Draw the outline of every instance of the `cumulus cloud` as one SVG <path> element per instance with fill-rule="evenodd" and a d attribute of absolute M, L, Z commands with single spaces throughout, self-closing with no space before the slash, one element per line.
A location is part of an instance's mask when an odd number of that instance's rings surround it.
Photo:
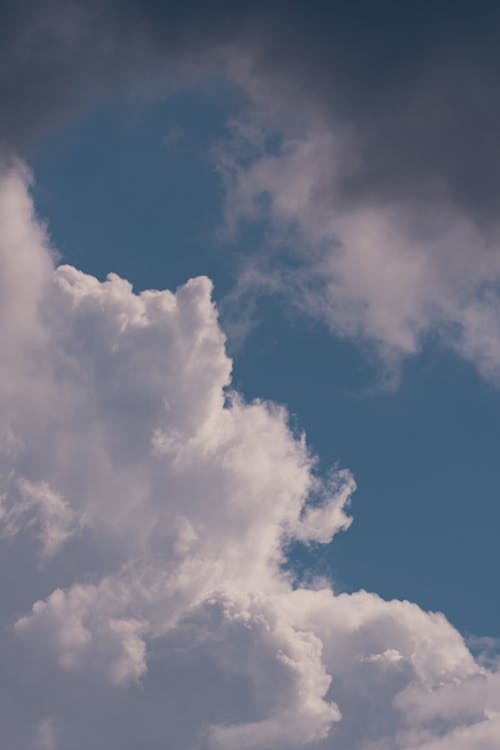
<path fill-rule="evenodd" d="M 112 274 L 102 282 L 69 266 L 57 266 L 44 227 L 33 213 L 27 171 L 19 165 L 1 176 L 0 194 L 3 325 L 1 343 L 8 356 L 0 358 L 1 406 L 2 554 L 6 554 L 9 588 L 26 590 L 25 605 L 4 596 L 6 625 L 0 639 L 5 668 L 1 682 L 4 742 L 24 748 L 180 748 L 327 748 L 371 750 L 492 749 L 498 745 L 499 680 L 494 661 L 475 660 L 459 633 L 439 614 L 427 613 L 411 602 L 387 602 L 368 592 L 336 595 L 329 587 L 311 589 L 296 583 L 284 565 L 288 542 L 325 543 L 349 525 L 348 506 L 355 482 L 346 470 L 321 478 L 303 436 L 292 434 L 284 407 L 258 401 L 248 403 L 231 390 L 231 367 L 207 278 L 192 279 L 175 292 L 150 290 L 135 294 L 129 283 Z M 32 554 L 33 536 L 40 551 Z"/>
<path fill-rule="evenodd" d="M 42 558 L 53 556 L 66 541 L 71 536 L 78 530 L 78 519 L 61 496 L 51 491 L 48 485 L 42 481 L 36 485 L 22 478 L 17 481 L 16 489 L 9 489 L 1 499 L 10 497 L 11 501 L 9 508 L 0 503 L 0 531 L 6 536 L 13 536 L 17 534 L 24 528 L 35 528 L 41 547 L 41 554 Z"/>

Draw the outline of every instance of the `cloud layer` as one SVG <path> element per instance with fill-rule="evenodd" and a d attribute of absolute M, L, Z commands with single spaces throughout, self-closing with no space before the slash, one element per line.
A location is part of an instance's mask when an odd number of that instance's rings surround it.
<path fill-rule="evenodd" d="M 234 165 L 229 181 L 228 211 L 231 222 L 243 217 L 271 223 L 273 231 L 262 252 L 240 271 L 237 293 L 251 297 L 266 291 L 281 294 L 338 333 L 374 347 L 389 369 L 436 337 L 475 365 L 485 377 L 497 383 L 500 361 L 498 317 L 499 250 L 498 203 L 500 168 L 496 138 L 500 122 L 498 90 L 498 4 L 483 2 L 479 13 L 467 3 L 437 2 L 430 8 L 417 4 L 349 2 L 304 4 L 273 1 L 258 9 L 252 3 L 165 3 L 104 0 L 38 3 L 27 1 L 3 4 L 0 19 L 0 99 L 4 113 L 0 125 L 0 158 L 26 152 L 40 134 L 115 90 L 151 93 L 180 82 L 218 75 L 236 84 L 247 97 L 247 108 L 240 116 L 248 135 L 248 118 L 258 123 L 251 133 L 251 150 L 228 147 Z M 254 209 L 267 201 L 272 209 L 263 215 Z"/>
<path fill-rule="evenodd" d="M 439 614 L 427 613 L 411 602 L 385 601 L 371 593 L 336 594 L 324 583 L 312 589 L 295 583 L 283 567 L 288 542 L 325 543 L 351 523 L 347 508 L 355 483 L 347 470 L 319 478 L 303 437 L 291 434 L 285 408 L 257 401 L 249 404 L 230 389 L 230 366 L 207 278 L 192 279 L 176 291 L 133 292 L 131 284 L 111 274 L 104 283 L 69 266 L 57 266 L 42 223 L 34 216 L 27 169 L 18 165 L 3 173 L 0 182 L 2 350 L 0 369 L 0 440 L 2 592 L 2 736 L 6 745 L 26 749 L 141 748 L 324 748 L 376 750 L 489 750 L 499 746 L 500 681 L 494 664 L 475 660 L 458 632 Z"/>

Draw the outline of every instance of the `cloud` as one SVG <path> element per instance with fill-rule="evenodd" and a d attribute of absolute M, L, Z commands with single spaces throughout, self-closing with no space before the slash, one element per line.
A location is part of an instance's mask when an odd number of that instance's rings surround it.
<path fill-rule="evenodd" d="M 115 92 L 151 93 L 178 84 L 179 79 L 188 80 L 199 77 L 201 68 L 208 72 L 220 59 L 220 49 L 231 43 L 235 33 L 245 35 L 245 19 L 251 23 L 250 7 L 224 2 L 212 4 L 210 8 L 198 0 L 188 3 L 170 2 L 167 7 L 153 1 L 138 4 L 129 0 L 49 0 L 41 7 L 31 0 L 6 0 L 0 12 L 0 99 L 4 113 L 0 127 L 0 158 L 7 159 L 14 154 L 25 155 L 41 136 L 98 104 L 108 95 Z"/>
<path fill-rule="evenodd" d="M 3 236 L 0 251 L 6 300 L 2 343 L 9 356 L 0 358 L 2 419 L 0 476 L 10 538 L 0 541 L 6 560 L 6 591 L 21 591 L 25 605 L 3 596 L 6 626 L 0 638 L 4 669 L 0 685 L 4 742 L 24 748 L 162 748 L 166 746 L 220 750 L 234 746 L 283 750 L 290 747 L 422 750 L 457 748 L 491 750 L 498 745 L 499 680 L 494 659 L 475 660 L 459 633 L 439 614 L 427 613 L 411 602 L 385 601 L 371 593 L 336 594 L 328 587 L 310 589 L 295 582 L 284 566 L 288 542 L 327 543 L 351 522 L 346 510 L 355 484 L 347 470 L 322 479 L 302 437 L 291 433 L 284 407 L 258 401 L 247 403 L 229 388 L 231 367 L 207 278 L 192 279 L 175 292 L 148 290 L 135 295 L 129 283 L 112 274 L 103 283 L 71 267 L 56 265 L 44 227 L 32 212 L 28 172 L 19 165 L 1 176 L 0 196 Z M 33 533 L 42 544 L 46 564 L 41 569 L 31 547 Z"/>
<path fill-rule="evenodd" d="M 232 139 L 216 155 L 226 186 L 226 229 L 232 234 L 248 221 L 268 228 L 262 251 L 244 260 L 238 286 L 229 300 L 251 300 L 253 295 L 280 294 L 301 311 L 324 322 L 337 335 L 370 344 L 390 367 L 396 367 L 402 357 L 417 353 L 432 335 L 474 364 L 483 376 L 497 383 L 500 360 L 498 300 L 500 265 L 497 231 L 486 232 L 442 194 L 438 200 L 432 193 L 417 200 L 400 195 L 388 200 L 365 203 L 346 202 L 341 195 L 343 178 L 359 155 L 352 137 L 345 143 L 328 129 L 314 129 L 268 148 L 257 123 L 249 132 L 235 123 Z"/>
<path fill-rule="evenodd" d="M 82 583 L 78 578 L 65 589 L 58 586 L 13 623 L 15 637 L 51 656 L 64 672 L 80 671 L 115 684 L 135 682 L 146 673 L 146 642 L 166 636 L 192 608 L 199 607 L 217 591 L 254 589 L 264 594 L 289 585 L 280 570 L 284 541 L 298 534 L 302 540 L 328 540 L 350 522 L 343 510 L 354 484 L 346 471 L 326 486 L 317 475 L 303 439 L 291 436 L 284 408 L 261 402 L 247 403 L 228 391 L 231 367 L 210 295 L 211 285 L 207 278 L 193 279 L 175 293 L 147 291 L 135 296 L 130 285 L 112 274 L 104 284 L 68 266 L 52 267 L 46 235 L 28 208 L 27 175 L 19 169 L 5 175 L 3 189 L 8 205 L 21 203 L 23 211 L 5 211 L 5 267 L 14 266 L 10 277 L 3 277 L 13 299 L 13 312 L 6 317 L 11 357 L 2 361 L 4 439 L 2 474 L 6 509 L 2 519 L 6 535 L 24 537 L 39 523 L 45 552 L 55 555 L 65 542 L 65 554 L 71 559 L 73 523 L 84 517 L 78 544 L 99 546 L 102 569 L 94 582 L 85 583 L 87 559 L 83 558 Z M 31 328 L 16 310 L 28 297 Z M 17 225 L 29 242 L 9 244 Z M 280 639 L 292 651 L 293 627 Z M 33 389 L 13 369 L 37 379 Z M 315 508 L 307 508 L 308 494 L 314 493 Z M 322 706 L 320 683 L 318 703 Z"/>
<path fill-rule="evenodd" d="M 357 143 L 358 159 L 338 179 L 337 199 L 350 205 L 392 202 L 402 197 L 413 201 L 446 195 L 457 208 L 481 223 L 496 223 L 496 197 L 499 185 L 499 165 L 495 147 L 500 111 L 496 82 L 498 62 L 498 8 L 495 3 L 485 2 L 479 14 L 466 5 L 442 1 L 430 8 L 415 3 L 403 8 L 388 0 L 375 7 L 369 2 L 318 3 L 306 10 L 302 3 L 270 2 L 258 9 L 253 3 L 216 2 L 209 5 L 196 1 L 164 4 L 146 0 L 139 5 L 128 0 L 93 0 L 89 2 L 50 0 L 42 9 L 32 0 L 3 3 L 0 20 L 2 60 L 0 82 L 0 98 L 4 109 L 0 137 L 4 149 L 23 151 L 33 138 L 116 89 L 149 90 L 200 74 L 200 68 L 226 75 L 240 83 L 255 101 L 264 102 L 269 117 L 286 129 L 287 123 L 321 124 L 335 134 L 348 135 Z"/>
<path fill-rule="evenodd" d="M 57 748 L 56 729 L 53 722 L 49 717 L 40 721 L 36 729 L 36 746 L 42 750 L 54 750 Z"/>
<path fill-rule="evenodd" d="M 237 181 L 229 181 L 228 216 L 262 219 L 250 206 L 267 195 L 273 209 L 265 216 L 280 232 L 281 253 L 274 252 L 276 237 L 266 246 L 265 261 L 256 257 L 241 273 L 234 297 L 249 301 L 263 286 L 271 294 L 290 290 L 286 297 L 314 317 L 325 321 L 335 334 L 366 342 L 382 356 L 387 368 L 396 371 L 399 358 L 417 352 L 428 338 L 436 336 L 473 363 L 487 379 L 498 381 L 498 315 L 499 237 L 497 211 L 500 168 L 496 145 L 500 111 L 496 82 L 498 66 L 498 6 L 487 2 L 479 15 L 464 4 L 441 2 L 429 9 L 417 3 L 404 8 L 392 3 L 318 3 L 306 11 L 302 3 L 271 2 L 258 9 L 251 3 L 168 3 L 103 0 L 38 3 L 5 3 L 0 18 L 0 98 L 4 115 L 0 129 L 0 149 L 4 160 L 28 151 L 42 134 L 114 92 L 156 92 L 183 83 L 218 75 L 238 85 L 248 100 L 239 115 L 248 132 L 248 122 L 255 119 L 264 151 L 248 164 L 248 150 L 237 165 Z"/>
<path fill-rule="evenodd" d="M 52 557 L 73 534 L 77 532 L 81 522 L 67 505 L 62 497 L 51 491 L 47 484 L 43 482 L 35 484 L 21 478 L 17 482 L 16 487 L 8 490 L 4 497 L 10 496 L 11 500 L 10 507 L 6 507 L 0 501 L 0 534 L 7 536 L 15 536 L 24 528 L 35 528 L 41 547 L 41 553 L 42 559 Z"/>
<path fill-rule="evenodd" d="M 421 198 L 442 188 L 455 204 L 477 216 L 494 218 L 499 176 L 495 145 L 499 114 L 496 74 L 498 62 L 498 7 L 486 2 L 479 15 L 463 4 L 440 2 L 432 9 L 415 4 L 402 8 L 389 1 L 374 7 L 370 2 L 318 4 L 306 11 L 302 4 L 274 1 L 259 9 L 250 3 L 216 2 L 209 7 L 199 2 L 161 4 L 150 0 L 138 4 L 124 0 L 94 0 L 90 2 L 50 0 L 41 11 L 36 2 L 4 2 L 2 9 L 0 98 L 5 110 L 0 140 L 10 148 L 23 148 L 27 139 L 115 88 L 147 85 L 147 81 L 164 82 L 181 66 L 185 76 L 207 62 L 240 81 L 254 98 L 265 99 L 268 111 L 278 118 L 321 122 L 337 132 L 353 134 L 359 145 L 359 159 L 350 171 L 342 175 L 340 195 L 344 201 L 366 203 L 399 197 Z"/>

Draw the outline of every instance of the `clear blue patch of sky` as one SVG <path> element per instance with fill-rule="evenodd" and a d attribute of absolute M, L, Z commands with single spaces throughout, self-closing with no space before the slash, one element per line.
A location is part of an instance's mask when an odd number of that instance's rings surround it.
<path fill-rule="evenodd" d="M 234 385 L 250 398 L 258 396 L 288 404 L 294 422 L 307 432 L 309 442 L 324 468 L 334 463 L 352 470 L 359 485 L 352 505 L 354 524 L 327 547 L 293 548 L 293 566 L 332 577 L 338 589 L 366 588 L 387 597 L 408 598 L 432 610 L 442 610 L 462 631 L 500 637 L 500 547 L 498 543 L 500 468 L 500 393 L 482 382 L 471 367 L 433 344 L 406 364 L 398 390 L 366 394 L 366 387 L 377 378 L 368 361 L 354 345 L 334 339 L 323 327 L 288 314 L 281 301 L 266 299 L 259 309 L 260 324 L 235 353 Z M 208 274 L 215 282 L 217 299 L 230 289 L 236 256 L 260 241 L 258 231 L 230 244 L 218 243 L 216 230 L 221 217 L 222 187 L 209 154 L 238 103 L 236 93 L 222 85 L 186 90 L 157 102 L 115 101 L 48 137 L 31 156 L 36 178 L 35 197 L 40 215 L 47 218 L 55 245 L 66 261 L 102 278 L 111 270 L 131 280 L 136 288 L 174 288 L 193 275 Z"/>
<path fill-rule="evenodd" d="M 223 134 L 228 113 L 238 96 L 228 87 L 213 85 L 184 92 L 175 92 L 166 99 L 150 102 L 131 97 L 118 99 L 46 137 L 31 156 L 36 179 L 34 193 L 39 214 L 48 220 L 53 243 L 62 254 L 62 261 L 74 264 L 102 279 L 112 270 L 132 281 L 137 289 L 175 287 L 190 277 L 215 272 L 222 287 L 226 288 L 228 260 L 214 240 L 217 218 L 221 211 L 220 179 L 210 154 L 216 139 Z"/>

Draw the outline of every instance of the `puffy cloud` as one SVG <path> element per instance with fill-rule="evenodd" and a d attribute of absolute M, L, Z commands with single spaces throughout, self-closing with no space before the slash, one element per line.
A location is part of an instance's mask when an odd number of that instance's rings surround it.
<path fill-rule="evenodd" d="M 139 621 L 115 617 L 113 591 L 108 591 L 107 580 L 98 587 L 90 585 L 74 585 L 67 592 L 56 588 L 45 601 L 39 601 L 34 604 L 31 616 L 19 618 L 15 624 L 15 633 L 27 639 L 34 638 L 45 650 L 54 652 L 58 662 L 63 669 L 70 670 L 77 668 L 93 668 L 103 672 L 114 683 L 120 684 L 129 680 L 139 679 L 146 671 L 144 642 L 140 637 L 146 626 Z"/>
<path fill-rule="evenodd" d="M 17 483 L 17 491 L 9 489 L 4 497 L 9 496 L 12 500 L 9 508 L 0 505 L 0 528 L 2 533 L 7 536 L 14 536 L 23 528 L 35 527 L 40 542 L 42 559 L 53 556 L 67 540 L 71 536 L 78 531 L 78 519 L 61 496 L 51 491 L 47 484 L 43 483 L 34 484 L 24 479 L 19 479 Z"/>
<path fill-rule="evenodd" d="M 498 739 L 499 684 L 495 661 L 475 661 L 460 634 L 439 614 L 427 613 L 409 602 L 388 602 L 364 591 L 350 595 L 298 585 L 284 567 L 288 542 L 325 543 L 351 522 L 346 510 L 355 484 L 346 470 L 320 478 L 303 436 L 291 433 L 285 408 L 259 401 L 248 403 L 230 389 L 230 366 L 207 278 L 193 279 L 177 290 L 134 293 L 129 283 L 111 274 L 104 283 L 69 266 L 56 267 L 43 226 L 32 212 L 27 171 L 18 166 L 1 176 L 0 193 L 2 283 L 5 291 L 2 344 L 8 356 L 0 358 L 2 523 L 9 589 L 25 591 L 23 605 L 4 596 L 6 624 L 0 639 L 5 668 L 0 684 L 4 741 L 27 750 L 38 748 L 188 748 L 223 750 L 234 747 L 283 749 L 298 746 L 344 750 L 428 750 L 467 746 L 468 750 L 492 749 Z M 31 551 L 33 535 L 41 547 L 43 567 Z"/>

